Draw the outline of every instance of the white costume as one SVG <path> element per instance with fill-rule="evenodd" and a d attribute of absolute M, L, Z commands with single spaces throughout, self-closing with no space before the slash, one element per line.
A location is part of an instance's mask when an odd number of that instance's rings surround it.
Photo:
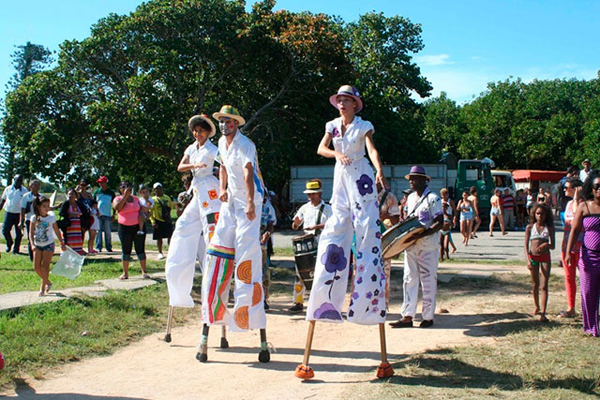
<path fill-rule="evenodd" d="M 439 231 L 418 240 L 405 251 L 404 264 L 404 280 L 403 284 L 404 300 L 401 311 L 403 317 L 415 317 L 418 299 L 418 289 L 420 280 L 422 289 L 422 320 L 433 320 L 436 305 L 437 283 L 437 273 L 439 258 Z M 420 198 L 416 192 L 411 193 L 407 199 L 408 216 L 418 216 L 420 223 L 428 229 L 433 224 L 436 217 L 442 215 L 443 211 L 440 198 L 427 187 Z"/>
<path fill-rule="evenodd" d="M 264 309 L 264 295 L 262 285 L 262 254 L 260 244 L 261 209 L 264 193 L 264 187 L 261 177 L 254 143 L 238 130 L 229 148 L 225 136 L 219 138 L 219 155 L 222 166 L 226 168 L 228 179 L 227 185 L 228 201 L 222 203 L 216 229 L 208 247 L 202 285 L 202 322 L 208 325 L 219 324 L 229 324 L 231 331 L 245 331 L 249 329 L 260 329 L 266 327 L 266 317 Z M 248 162 L 253 165 L 255 190 L 254 197 L 256 217 L 251 222 L 246 215 L 246 190 L 244 178 L 244 167 Z M 229 297 L 230 281 L 234 274 L 235 279 L 233 319 L 230 316 L 227 307 Z"/>
<path fill-rule="evenodd" d="M 307 310 L 306 320 L 322 320 L 330 322 L 342 322 L 342 308 L 347 286 L 351 243 L 355 232 L 357 247 L 356 273 L 354 277 L 354 291 L 351 296 L 347 317 L 348 321 L 363 324 L 377 324 L 385 322 L 386 310 L 384 293 L 385 279 L 380 248 L 381 236 L 377 194 L 373 169 L 365 157 L 365 135 L 374 129 L 371 123 L 356 116 L 342 137 L 342 117 L 326 123 L 326 132 L 331 135 L 335 150 L 345 155 L 352 161 L 350 165 L 343 165 L 336 161 L 334 173 L 333 195 L 331 200 L 332 208 L 332 217 L 328 219 L 320 237 L 314 279 Z"/>
<path fill-rule="evenodd" d="M 303 227 L 311 227 L 317 225 L 317 221 L 319 221 L 319 212 L 322 206 L 323 210 L 319 224 L 324 224 L 332 215 L 332 209 L 330 205 L 321 200 L 321 201 L 317 206 L 313 206 L 311 202 L 302 205 L 295 215 L 294 220 L 298 218 L 302 221 Z M 304 299 L 304 294 L 306 289 L 304 283 L 300 277 L 296 269 L 296 277 L 294 285 L 294 294 L 293 292 L 294 303 L 303 303 Z M 304 234 L 315 234 L 317 242 L 318 242 L 320 236 L 320 232 L 318 233 L 313 230 L 304 229 Z"/>
<path fill-rule="evenodd" d="M 190 189 L 194 193 L 191 201 L 177 221 L 170 245 L 165 267 L 168 288 L 171 306 L 186 307 L 193 307 L 194 303 L 190 294 L 192 289 L 195 270 L 196 258 L 203 264 L 207 246 L 214 231 L 221 204 L 218 194 L 219 180 L 212 174 L 214 162 L 218 151 L 217 147 L 208 140 L 201 146 L 196 141 L 186 149 L 184 154 L 188 156 L 190 164 L 205 163 L 206 167 L 192 169 L 193 179 Z"/>

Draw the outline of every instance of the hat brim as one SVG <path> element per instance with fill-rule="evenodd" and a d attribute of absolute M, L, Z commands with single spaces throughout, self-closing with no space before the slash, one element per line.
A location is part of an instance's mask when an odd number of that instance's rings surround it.
<path fill-rule="evenodd" d="M 219 118 L 224 117 L 230 118 L 238 121 L 239 122 L 239 126 L 243 126 L 246 122 L 244 118 L 241 116 L 233 114 L 229 114 L 225 113 L 215 112 L 212 116 L 215 120 L 219 120 Z"/>
<path fill-rule="evenodd" d="M 329 97 L 330 104 L 337 109 L 338 109 L 337 102 L 337 97 L 341 95 L 347 96 L 352 98 L 357 102 L 357 106 L 355 112 L 356 113 L 360 112 L 362 110 L 363 106 L 362 100 L 360 98 L 349 93 L 337 93 Z"/>
<path fill-rule="evenodd" d="M 209 134 L 208 138 L 212 138 L 216 133 L 216 128 L 214 124 L 210 119 L 205 117 L 201 115 L 196 115 L 192 117 L 191 117 L 189 121 L 188 122 L 188 127 L 192 132 L 192 126 L 197 122 L 195 121 L 201 120 L 206 121 L 209 125 L 211 129 L 211 133 Z"/>
<path fill-rule="evenodd" d="M 308 189 L 302 192 L 305 194 L 320 193 L 322 193 L 322 190 L 316 190 Z"/>
<path fill-rule="evenodd" d="M 429 181 L 431 180 L 430 176 L 426 175 L 427 174 L 414 173 L 410 173 L 406 175 L 405 174 L 405 179 L 410 179 L 410 176 L 417 176 L 424 177 Z"/>
<path fill-rule="evenodd" d="M 591 161 L 589 160 L 584 160 L 582 163 L 582 165 L 589 164 L 591 165 Z"/>

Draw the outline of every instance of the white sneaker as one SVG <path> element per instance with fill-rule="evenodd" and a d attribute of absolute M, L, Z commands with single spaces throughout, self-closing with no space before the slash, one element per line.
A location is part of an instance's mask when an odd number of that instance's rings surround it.
<path fill-rule="evenodd" d="M 166 257 L 161 253 L 159 253 L 157 257 L 158 260 L 162 260 Z"/>

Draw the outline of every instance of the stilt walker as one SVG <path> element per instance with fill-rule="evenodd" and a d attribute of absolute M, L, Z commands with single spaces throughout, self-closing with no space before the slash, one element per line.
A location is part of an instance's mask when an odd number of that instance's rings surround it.
<path fill-rule="evenodd" d="M 296 368 L 295 376 L 304 379 L 314 378 L 314 372 L 308 365 L 316 321 L 342 323 L 342 307 L 346 293 L 352 237 L 356 233 L 357 265 L 353 290 L 347 315 L 347 321 L 365 325 L 379 325 L 382 361 L 376 374 L 380 378 L 393 376 L 393 369 L 387 360 L 384 323 L 386 316 L 385 287 L 386 276 L 382 265 L 380 220 L 375 183 L 389 189 L 373 139 L 373 125 L 357 116 L 363 105 L 358 92 L 353 86 L 345 85 L 329 98 L 330 103 L 339 110 L 341 116 L 326 124 L 326 131 L 318 149 L 318 154 L 328 158 L 336 158 L 334 174 L 333 193 L 331 200 L 333 215 L 327 221 L 319 241 L 314 279 L 308 305 L 306 319 L 310 322 L 303 363 Z M 365 147 L 377 173 L 373 176 L 373 168 L 365 157 Z M 334 149 L 329 149 L 332 142 Z"/>
<path fill-rule="evenodd" d="M 204 260 L 208 243 L 213 234 L 221 204 L 218 196 L 219 182 L 212 172 L 218 148 L 208 140 L 216 134 L 215 126 L 208 115 L 194 115 L 188 122 L 188 126 L 196 141 L 187 148 L 178 166 L 178 172 L 192 171 L 193 178 L 190 188 L 192 199 L 177 221 L 168 252 L 165 268 L 170 303 L 165 341 L 171 342 L 171 330 L 174 307 L 193 307 L 194 303 L 191 295 L 197 258 L 201 263 L 201 268 Z"/>
<path fill-rule="evenodd" d="M 203 329 L 202 338 L 197 357 L 200 362 L 208 361 L 207 346 L 210 325 L 228 325 L 230 330 L 241 332 L 251 329 L 260 329 L 261 350 L 259 354 L 259 361 L 267 363 L 270 359 L 266 335 L 266 317 L 264 309 L 264 293 L 262 285 L 262 254 L 260 246 L 260 219 L 256 212 L 256 207 L 261 207 L 264 194 L 264 186 L 261 177 L 254 143 L 241 133 L 237 127 L 244 125 L 245 120 L 234 107 L 227 105 L 221 108 L 220 112 L 213 114 L 213 118 L 219 121 L 219 128 L 223 135 L 219 140 L 220 183 L 219 194 L 222 203 L 216 228 L 207 250 L 202 287 L 202 315 Z M 227 306 L 232 277 L 235 281 L 233 317 L 230 316 Z"/>

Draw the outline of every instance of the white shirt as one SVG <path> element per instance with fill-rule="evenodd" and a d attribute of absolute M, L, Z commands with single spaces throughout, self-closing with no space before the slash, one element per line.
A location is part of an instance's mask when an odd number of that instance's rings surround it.
<path fill-rule="evenodd" d="M 204 163 L 207 167 L 199 168 L 195 168 L 191 170 L 194 178 L 193 181 L 192 186 L 196 186 L 196 185 L 200 179 L 213 174 L 214 161 L 218 153 L 218 148 L 207 139 L 205 143 L 202 146 L 198 146 L 198 142 L 195 142 L 186 148 L 184 155 L 188 156 L 190 164 Z"/>
<path fill-rule="evenodd" d="M 308 227 L 315 226 L 317 223 L 319 211 L 322 205 L 324 205 L 323 212 L 321 217 L 320 224 L 324 224 L 332 215 L 332 209 L 330 205 L 325 203 L 322 199 L 321 201 L 317 206 L 313 206 L 310 201 L 307 203 L 301 206 L 294 217 L 294 219 L 299 218 L 303 223 L 303 227 Z M 313 230 L 308 230 L 304 229 L 304 232 L 308 234 L 313 234 L 316 232 Z"/>
<path fill-rule="evenodd" d="M 10 185 L 5 188 L 2 195 L 2 200 L 6 201 L 4 208 L 7 212 L 11 213 L 20 214 L 21 210 L 21 201 L 23 196 L 27 193 L 27 189 L 22 186 L 18 189 L 14 188 L 14 185 Z"/>
<path fill-rule="evenodd" d="M 36 196 L 30 191 L 29 191 L 22 197 L 21 202 L 21 209 L 26 208 L 26 213 L 25 217 L 28 222 L 33 214 L 34 216 L 33 205 L 33 200 L 34 200 Z M 29 208 L 27 208 L 28 204 L 29 202 Z M 42 196 L 39 194 L 38 192 L 38 196 Z"/>
<path fill-rule="evenodd" d="M 342 137 L 342 118 L 340 117 L 328 122 L 326 125 L 326 132 L 332 134 L 332 142 L 335 150 L 345 155 L 353 161 L 355 161 L 365 156 L 365 134 L 370 131 L 374 133 L 374 126 L 368 121 L 362 120 L 361 117 L 355 116 L 351 124 L 347 127 L 344 135 Z"/>
<path fill-rule="evenodd" d="M 443 214 L 443 210 L 440 197 L 434 193 L 430 191 L 429 187 L 426 187 L 421 197 L 418 196 L 416 192 L 411 193 L 407 199 L 408 216 L 416 216 L 419 218 L 419 222 L 428 230 L 434 222 L 436 217 Z M 439 245 L 439 231 L 431 235 L 426 236 L 420 239 L 412 246 L 408 250 L 423 250 L 427 251 L 432 250 L 437 250 Z M 420 200 L 424 197 L 426 198 L 422 201 Z"/>
<path fill-rule="evenodd" d="M 579 177 L 582 182 L 585 182 L 586 179 L 589 174 L 592 170 L 590 168 L 590 171 L 586 172 L 583 168 L 581 171 L 580 169 Z"/>
<path fill-rule="evenodd" d="M 35 227 L 34 234 L 34 244 L 41 247 L 49 245 L 54 243 L 53 225 L 56 221 L 55 215 L 50 211 L 47 216 L 39 219 Z M 30 217 L 30 221 L 32 224 L 35 222 L 37 217 L 34 215 Z"/>
<path fill-rule="evenodd" d="M 218 143 L 218 153 L 217 161 L 226 168 L 228 179 L 227 185 L 228 189 L 229 197 L 245 206 L 247 197 L 244 175 L 244 168 L 249 162 L 253 166 L 255 193 L 254 195 L 255 207 L 262 204 L 262 198 L 264 195 L 264 187 L 260 173 L 256 151 L 256 148 L 253 142 L 238 130 L 235 135 L 229 147 L 227 147 L 227 141 L 225 136 L 221 136 Z"/>

